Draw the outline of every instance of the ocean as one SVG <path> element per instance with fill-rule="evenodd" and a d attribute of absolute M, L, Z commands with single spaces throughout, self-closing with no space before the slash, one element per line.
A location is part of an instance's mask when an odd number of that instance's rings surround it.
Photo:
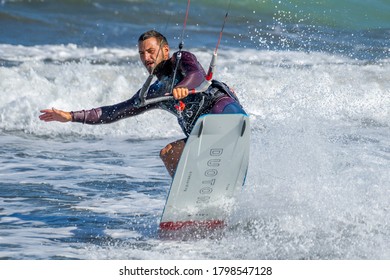
<path fill-rule="evenodd" d="M 390 254 L 390 8 L 390 2 L 386 0 L 273 1 L 259 0 L 232 1 L 218 53 L 218 62 L 215 77 L 234 88 L 251 119 L 251 148 L 250 165 L 245 185 L 237 194 L 234 210 L 223 230 L 212 234 L 166 238 L 159 233 L 158 226 L 171 181 L 158 155 L 166 143 L 184 137 L 173 116 L 161 111 L 153 111 L 109 125 L 92 126 L 75 123 L 42 123 L 38 118 L 40 109 L 53 107 L 65 110 L 87 109 L 117 103 L 131 97 L 142 85 L 148 75 L 138 59 L 137 40 L 139 35 L 149 29 L 157 29 L 166 35 L 174 52 L 182 38 L 185 49 L 193 52 L 207 69 L 230 1 L 221 0 L 199 0 L 191 2 L 187 26 L 181 38 L 187 1 L 153 0 L 57 0 L 0 0 L 0 260 L 218 260 L 302 260 L 390 260 Z"/>

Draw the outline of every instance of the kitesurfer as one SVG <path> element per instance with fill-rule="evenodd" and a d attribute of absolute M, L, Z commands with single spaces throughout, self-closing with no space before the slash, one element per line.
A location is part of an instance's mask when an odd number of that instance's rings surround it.
<path fill-rule="evenodd" d="M 139 37 L 138 44 L 139 56 L 150 75 L 155 75 L 158 79 L 146 89 L 144 96 L 140 96 L 141 89 L 130 99 L 114 105 L 100 107 L 88 110 L 72 111 L 65 111 L 53 108 L 41 110 L 40 120 L 47 122 L 53 121 L 66 122 L 77 122 L 87 124 L 106 124 L 137 115 L 153 109 L 160 109 L 168 111 L 176 116 L 184 134 L 188 137 L 197 119 L 203 114 L 245 113 L 234 92 L 224 83 L 214 80 L 210 81 L 209 86 L 201 92 L 192 94 L 193 90 L 204 84 L 206 73 L 193 53 L 185 51 L 176 52 L 170 57 L 170 49 L 167 39 L 160 33 L 152 29 L 144 33 Z M 174 174 L 187 138 L 171 142 L 160 151 L 160 156 L 171 176 Z M 143 98 L 148 101 L 169 95 L 174 98 L 143 104 Z"/>

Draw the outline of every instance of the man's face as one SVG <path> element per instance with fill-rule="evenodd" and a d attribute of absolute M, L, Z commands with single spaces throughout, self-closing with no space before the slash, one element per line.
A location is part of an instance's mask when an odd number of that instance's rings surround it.
<path fill-rule="evenodd" d="M 150 38 L 143 41 L 139 42 L 139 47 L 138 45 L 140 58 L 142 62 L 150 74 L 151 74 L 153 70 L 161 61 L 166 60 L 169 58 L 169 46 L 167 45 L 163 46 L 160 46 L 160 44 L 157 40 L 156 38 Z"/>

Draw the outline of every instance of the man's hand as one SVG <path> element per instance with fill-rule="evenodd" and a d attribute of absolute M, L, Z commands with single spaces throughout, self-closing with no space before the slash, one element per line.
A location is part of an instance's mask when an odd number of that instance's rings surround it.
<path fill-rule="evenodd" d="M 56 108 L 51 108 L 53 109 L 46 109 L 39 111 L 42 113 L 39 117 L 40 120 L 47 122 L 55 121 L 64 122 L 68 122 L 72 120 L 72 117 L 70 112 L 67 112 L 55 109 Z"/>
<path fill-rule="evenodd" d="M 188 88 L 182 87 L 183 88 L 178 87 L 180 88 L 174 88 L 172 93 L 174 98 L 177 100 L 183 99 L 188 96 L 189 92 Z"/>

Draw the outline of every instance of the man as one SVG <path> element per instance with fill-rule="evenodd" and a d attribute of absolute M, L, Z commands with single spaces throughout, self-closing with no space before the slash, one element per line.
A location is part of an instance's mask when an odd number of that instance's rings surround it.
<path fill-rule="evenodd" d="M 88 110 L 66 112 L 61 110 L 54 109 L 46 109 L 39 111 L 42 113 L 39 117 L 42 121 L 79 122 L 86 124 L 101 124 L 114 122 L 121 119 L 137 115 L 152 109 L 163 109 L 177 116 L 179 123 L 187 138 L 200 115 L 211 113 L 245 113 L 234 93 L 223 83 L 213 80 L 208 89 L 201 93 L 189 94 L 190 90 L 197 88 L 205 82 L 206 73 L 193 54 L 182 50 L 170 57 L 169 53 L 170 49 L 166 38 L 159 32 L 152 30 L 146 32 L 139 37 L 138 44 L 140 59 L 150 74 L 156 75 L 157 81 L 150 86 L 146 93 L 146 100 L 172 94 L 173 98 L 145 105 L 140 105 L 141 89 L 129 100 L 110 106 L 105 106 Z M 160 156 L 171 176 L 173 176 L 186 142 L 186 138 L 169 144 L 160 151 Z"/>

